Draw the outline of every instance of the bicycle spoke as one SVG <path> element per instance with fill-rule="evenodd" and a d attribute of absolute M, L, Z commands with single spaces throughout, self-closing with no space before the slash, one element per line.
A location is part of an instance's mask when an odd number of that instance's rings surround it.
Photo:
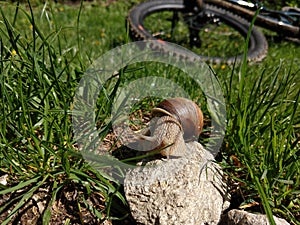
<path fill-rule="evenodd" d="M 173 14 L 171 29 L 171 38 L 173 39 L 175 31 L 175 27 L 177 24 L 179 20 L 178 12 L 176 11 L 174 11 Z"/>

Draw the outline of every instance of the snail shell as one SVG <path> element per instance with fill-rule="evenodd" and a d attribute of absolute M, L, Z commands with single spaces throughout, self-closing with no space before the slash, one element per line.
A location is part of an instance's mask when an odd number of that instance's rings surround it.
<path fill-rule="evenodd" d="M 167 99 L 163 101 L 156 107 L 152 111 L 152 115 L 160 117 L 166 115 L 168 115 L 176 119 L 182 127 L 183 131 L 184 140 L 186 141 L 197 140 L 202 130 L 203 126 L 203 114 L 200 108 L 194 102 L 190 100 L 185 98 L 178 97 L 174 98 Z"/>

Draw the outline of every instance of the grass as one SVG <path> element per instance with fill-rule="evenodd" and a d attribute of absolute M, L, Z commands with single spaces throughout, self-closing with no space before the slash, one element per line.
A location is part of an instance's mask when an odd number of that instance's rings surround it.
<path fill-rule="evenodd" d="M 234 85 L 228 86 L 228 107 L 229 122 L 227 132 L 227 153 L 231 152 L 232 155 L 229 161 L 236 156 L 242 162 L 237 171 L 237 180 L 246 175 L 246 180 L 241 181 L 246 187 L 246 189 L 255 187 L 270 211 L 283 213 L 285 217 L 296 219 L 288 208 L 284 208 L 288 205 L 297 212 L 299 209 L 299 177 L 295 174 L 299 173 L 299 99 L 299 88 L 295 88 L 295 83 L 299 75 L 290 71 L 283 72 L 279 66 L 268 76 L 264 74 L 254 79 L 248 76 L 245 79 L 246 86 L 241 89 L 239 82 L 235 90 L 240 89 L 240 92 L 234 93 Z M 254 199 L 249 192 L 250 196 L 246 197 L 245 200 Z"/>
<path fill-rule="evenodd" d="M 85 3 L 74 6 L 51 3 L 29 5 L 1 2 L 0 47 L 0 95 L 0 175 L 7 183 L 0 184 L 0 196 L 11 196 L 10 200 L 0 204 L 0 212 L 1 224 L 8 224 L 35 195 L 40 189 L 47 189 L 49 194 L 46 206 L 41 216 L 43 224 L 48 224 L 51 220 L 52 207 L 68 186 L 76 186 L 79 194 L 75 209 L 79 214 L 77 223 L 84 223 L 83 209 L 87 209 L 99 222 L 109 219 L 117 220 L 127 216 L 129 211 L 121 187 L 107 175 L 96 170 L 87 163 L 78 152 L 73 139 L 71 115 L 72 103 L 76 88 L 82 75 L 95 59 L 112 48 L 127 42 L 125 23 L 124 19 L 129 9 L 137 1 L 123 1 L 108 3 L 100 1 L 96 3 Z M 238 196 L 237 207 L 245 207 L 251 210 L 274 214 L 284 218 L 293 224 L 299 224 L 300 208 L 299 169 L 300 139 L 299 89 L 300 73 L 300 48 L 297 44 L 285 41 L 277 42 L 272 33 L 268 39 L 270 43 L 268 57 L 260 64 L 248 65 L 241 73 L 240 66 L 211 65 L 222 85 L 227 103 L 228 121 L 226 135 L 221 153 L 221 163 L 228 174 L 239 185 L 240 193 L 233 189 L 233 194 Z M 114 86 L 117 82 L 121 86 L 135 79 L 149 75 L 158 75 L 178 82 L 196 102 L 201 103 L 206 115 L 205 102 L 192 81 L 188 79 L 176 69 L 153 63 L 133 64 L 122 76 L 113 78 L 105 88 L 111 99 L 99 97 L 99 108 L 97 113 L 100 125 L 109 128 L 109 124 L 102 122 L 109 120 L 110 116 L 107 106 L 114 98 Z M 89 199 L 97 192 L 101 197 L 100 207 L 96 207 Z M 141 107 L 150 107 L 148 103 L 142 102 Z M 66 222 L 76 223 L 71 216 Z"/>
<path fill-rule="evenodd" d="M 19 190 L 26 190 L 1 206 L 1 213 L 5 212 L 13 206 L 9 214 L 5 216 L 1 224 L 7 224 L 17 211 L 26 204 L 41 187 L 48 188 L 52 196 L 42 216 L 43 223 L 48 225 L 51 215 L 51 207 L 60 191 L 70 184 L 76 184 L 84 188 L 86 193 L 100 192 L 104 199 L 103 203 L 107 208 L 101 210 L 93 209 L 93 213 L 101 222 L 110 217 L 110 203 L 116 198 L 125 204 L 124 196 L 118 191 L 118 185 L 113 184 L 101 174 L 84 161 L 75 149 L 72 137 L 72 131 L 70 109 L 76 86 L 85 67 L 89 65 L 89 61 L 92 56 L 83 53 L 84 51 L 88 52 L 93 46 L 86 49 L 81 46 L 82 39 L 80 35 L 81 31 L 71 41 L 70 38 L 79 30 L 80 11 L 77 6 L 75 10 L 70 7 L 51 5 L 45 5 L 40 8 L 22 7 L 16 8 L 1 2 L 2 23 L 1 28 L 1 117 L 0 129 L 1 143 L 1 174 L 8 174 L 8 186 L 2 186 L 1 195 L 15 192 Z M 58 21 L 69 23 L 69 18 L 78 18 L 78 21 L 63 27 Z M 87 199 L 82 193 L 80 197 L 85 204 Z M 13 10 L 10 18 L 6 14 L 9 10 Z"/>

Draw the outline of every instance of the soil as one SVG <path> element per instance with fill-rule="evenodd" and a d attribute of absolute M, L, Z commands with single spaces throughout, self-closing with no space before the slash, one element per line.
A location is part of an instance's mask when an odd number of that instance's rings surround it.
<path fill-rule="evenodd" d="M 105 216 L 103 213 L 103 221 L 98 218 L 87 208 L 82 199 L 84 196 L 88 204 L 99 211 L 103 210 L 105 207 L 105 202 L 103 197 L 99 192 L 95 192 L 88 196 L 85 191 L 84 187 L 79 186 L 73 182 L 70 182 L 60 191 L 58 193 L 55 200 L 52 204 L 51 211 L 51 217 L 48 225 L 66 224 L 75 225 L 84 225 L 82 224 L 96 225 L 100 224 L 107 225 L 135 224 L 132 218 L 129 217 L 122 221 L 117 221 L 105 220 Z M 42 220 L 48 205 L 51 205 L 50 201 L 52 197 L 52 192 L 49 190 L 50 186 L 45 186 L 38 189 L 31 198 L 27 200 L 25 205 L 18 210 L 12 217 L 8 224 L 13 225 L 38 225 L 42 224 Z M 6 219 L 9 214 L 18 203 L 19 199 L 17 197 L 29 190 L 24 190 L 1 196 L 0 201 L 0 206 L 1 208 L 8 204 L 5 208 L 6 212 L 0 215 L 0 223 L 2 224 Z M 18 199 L 17 201 L 15 200 L 11 202 L 11 199 Z"/>

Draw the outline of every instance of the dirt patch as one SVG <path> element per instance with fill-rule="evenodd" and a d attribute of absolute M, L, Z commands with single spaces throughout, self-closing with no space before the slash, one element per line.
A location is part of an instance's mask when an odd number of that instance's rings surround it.
<path fill-rule="evenodd" d="M 13 225 L 18 224 L 27 225 L 42 224 L 43 215 L 45 215 L 47 208 L 50 204 L 51 217 L 50 218 L 49 224 L 70 224 L 74 225 L 89 224 L 102 224 L 111 225 L 112 221 L 105 221 L 105 214 L 103 214 L 103 218 L 102 220 L 96 217 L 87 207 L 92 207 L 97 210 L 100 211 L 104 209 L 105 201 L 103 196 L 97 192 L 93 193 L 88 197 L 83 187 L 73 182 L 71 182 L 64 186 L 57 194 L 55 201 L 51 203 L 52 193 L 49 186 L 45 186 L 38 189 L 25 203 L 11 218 L 9 224 Z M 5 221 L 10 213 L 18 204 L 23 199 L 18 197 L 29 190 L 28 189 L 1 196 L 3 197 L 0 200 L 0 207 L 6 207 L 6 212 L 0 216 L 0 221 L 1 223 Z"/>

